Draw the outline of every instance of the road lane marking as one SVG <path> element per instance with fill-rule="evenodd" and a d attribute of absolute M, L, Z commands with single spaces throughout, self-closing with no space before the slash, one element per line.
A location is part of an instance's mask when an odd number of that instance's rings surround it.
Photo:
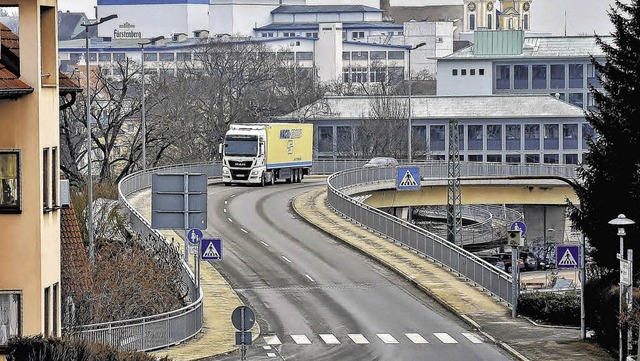
<path fill-rule="evenodd" d="M 287 256 L 282 255 L 281 258 L 287 262 L 290 263 L 291 263 L 293 262 L 286 257 Z"/>
<path fill-rule="evenodd" d="M 297 345 L 298 344 L 311 344 L 311 342 L 306 335 L 291 335 L 291 337 Z"/>
<path fill-rule="evenodd" d="M 223 208 L 224 213 L 228 212 L 227 211 L 226 207 L 224 210 Z"/>
<path fill-rule="evenodd" d="M 304 275 L 312 282 L 315 282 L 313 278 L 307 274 Z"/>
<path fill-rule="evenodd" d="M 274 358 L 277 357 L 276 353 L 269 352 L 268 354 L 267 352 L 267 356 L 270 358 Z"/>
<path fill-rule="evenodd" d="M 426 339 L 419 334 L 417 333 L 405 333 L 405 336 L 414 343 L 417 344 L 425 344 L 429 343 Z"/>
<path fill-rule="evenodd" d="M 332 334 L 319 334 L 319 335 L 323 341 L 327 344 L 341 344 L 339 340 Z"/>
<path fill-rule="evenodd" d="M 277 335 L 272 335 L 270 336 L 264 336 L 263 338 L 268 345 L 280 345 L 282 344 Z"/>
<path fill-rule="evenodd" d="M 225 200 L 224 203 L 225 205 L 229 203 Z"/>
<path fill-rule="evenodd" d="M 241 231 L 245 233 L 248 233 L 248 231 L 244 230 L 246 229 L 240 228 Z"/>
<path fill-rule="evenodd" d="M 376 334 L 376 335 L 380 340 L 386 344 L 397 344 L 400 342 L 394 338 L 391 334 Z"/>
<path fill-rule="evenodd" d="M 233 194 L 230 196 L 232 198 L 236 196 L 237 195 Z"/>
<path fill-rule="evenodd" d="M 484 342 L 483 341 L 479 336 L 474 333 L 462 333 L 462 335 L 468 339 L 470 341 L 475 344 L 479 344 Z"/>
<path fill-rule="evenodd" d="M 228 218 L 228 221 L 232 223 L 233 223 L 233 220 L 230 218 Z"/>
<path fill-rule="evenodd" d="M 453 337 L 446 333 L 434 333 L 434 336 L 438 338 L 442 343 L 449 344 L 454 344 L 458 343 Z"/>
<path fill-rule="evenodd" d="M 348 334 L 347 336 L 356 344 L 369 344 L 369 341 L 361 334 Z"/>
<path fill-rule="evenodd" d="M 272 347 L 268 345 L 264 346 L 263 345 L 263 349 L 268 350 L 272 349 Z"/>
<path fill-rule="evenodd" d="M 265 247 L 269 247 L 269 245 L 263 241 L 261 241 L 261 245 L 262 243 Z"/>

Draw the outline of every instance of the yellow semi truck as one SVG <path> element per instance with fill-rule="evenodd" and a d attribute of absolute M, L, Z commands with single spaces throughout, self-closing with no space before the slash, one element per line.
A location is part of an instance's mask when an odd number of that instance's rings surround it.
<path fill-rule="evenodd" d="M 296 123 L 254 123 L 252 124 L 232 124 L 224 137 L 224 143 L 220 145 L 220 152 L 223 156 L 222 177 L 224 185 L 239 184 L 258 184 L 263 186 L 282 179 L 288 183 L 299 183 L 305 175 L 309 174 L 312 166 L 313 144 L 313 125 Z"/>

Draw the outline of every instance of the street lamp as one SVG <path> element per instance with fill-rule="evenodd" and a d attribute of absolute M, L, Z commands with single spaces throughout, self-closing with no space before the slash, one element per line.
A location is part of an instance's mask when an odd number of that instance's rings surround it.
<path fill-rule="evenodd" d="M 618 227 L 618 231 L 617 234 L 620 238 L 620 253 L 618 254 L 618 258 L 621 264 L 624 259 L 624 244 L 623 237 L 626 235 L 624 227 L 629 226 L 635 224 L 634 220 L 629 219 L 623 214 L 619 214 L 618 217 L 608 222 L 608 224 L 613 225 Z M 622 315 L 623 307 L 623 294 L 622 271 L 622 267 L 621 267 L 620 273 L 619 296 L 619 314 Z M 623 348 L 622 327 L 619 327 L 619 360 L 622 361 L 623 359 Z"/>
<path fill-rule="evenodd" d="M 412 161 L 412 122 L 411 107 L 412 89 L 411 66 L 411 51 L 426 45 L 427 44 L 423 42 L 416 45 L 412 47 L 408 48 L 408 73 L 409 77 L 408 98 L 408 162 L 411 163 Z"/>
<path fill-rule="evenodd" d="M 141 116 L 142 138 L 142 169 L 146 171 L 146 123 L 145 118 L 146 114 L 145 101 L 146 95 L 145 90 L 145 86 L 144 49 L 144 45 L 152 44 L 159 40 L 164 39 L 164 36 L 160 36 L 152 38 L 147 41 L 138 43 L 141 47 L 141 73 L 142 91 Z"/>
<path fill-rule="evenodd" d="M 92 265 L 95 259 L 94 252 L 94 226 L 92 201 L 93 201 L 92 170 L 91 149 L 92 149 L 90 115 L 90 80 L 89 57 L 89 28 L 100 24 L 118 17 L 116 13 L 102 18 L 92 23 L 82 23 L 81 26 L 85 27 L 85 43 L 86 51 L 85 55 L 86 75 L 86 117 L 87 139 L 87 147 L 88 191 L 88 200 L 87 204 L 88 216 L 89 256 L 89 259 Z"/>

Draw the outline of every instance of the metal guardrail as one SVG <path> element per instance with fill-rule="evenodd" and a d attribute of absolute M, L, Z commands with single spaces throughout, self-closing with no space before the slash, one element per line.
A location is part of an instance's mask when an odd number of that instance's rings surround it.
<path fill-rule="evenodd" d="M 201 289 L 196 289 L 194 276 L 188 265 L 182 259 L 183 273 L 182 279 L 189 290 L 189 296 L 194 302 L 180 309 L 156 315 L 140 318 L 74 327 L 70 332 L 71 337 L 99 342 L 110 345 L 122 350 L 130 350 L 147 351 L 161 348 L 177 344 L 187 340 L 199 333 L 203 324 L 203 294 Z M 151 187 L 152 173 L 204 173 L 210 177 L 219 177 L 221 173 L 220 163 L 201 163 L 150 169 L 132 174 L 126 177 L 118 184 L 119 198 L 122 211 L 130 219 L 131 227 L 145 237 L 151 236 L 164 240 L 165 247 L 173 247 L 160 232 L 151 228 L 149 221 L 143 216 L 127 201 L 127 197 L 139 191 Z"/>
<path fill-rule="evenodd" d="M 397 176 L 395 168 L 360 168 L 332 174 L 328 179 L 328 202 L 331 207 L 346 217 L 384 236 L 401 243 L 458 273 L 470 281 L 482 287 L 503 301 L 510 305 L 512 292 L 512 277 L 469 252 L 441 237 L 363 203 L 351 197 L 349 192 L 355 190 L 361 185 L 395 180 Z M 460 175 L 465 177 L 478 176 L 550 175 L 575 178 L 575 167 L 548 165 L 518 165 L 460 162 Z M 447 179 L 447 162 L 431 162 L 426 164 L 419 164 L 421 177 Z"/>

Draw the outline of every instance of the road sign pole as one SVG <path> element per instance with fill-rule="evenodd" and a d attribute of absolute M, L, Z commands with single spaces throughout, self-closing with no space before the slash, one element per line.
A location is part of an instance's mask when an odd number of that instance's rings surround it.
<path fill-rule="evenodd" d="M 628 314 L 630 315 L 632 311 L 633 297 L 632 293 L 633 291 L 633 250 L 628 248 L 627 253 L 627 258 L 629 265 L 629 284 L 627 288 L 627 306 Z M 632 355 L 632 349 L 633 345 L 632 340 L 633 335 L 632 331 L 632 327 L 630 324 L 627 329 L 627 355 Z"/>
<path fill-rule="evenodd" d="M 518 289 L 519 282 L 518 279 L 518 270 L 519 266 L 518 261 L 518 246 L 513 246 L 512 249 L 511 272 L 512 274 L 512 318 L 516 318 L 517 316 Z"/>
<path fill-rule="evenodd" d="M 583 232 L 581 235 L 581 245 L 582 253 L 580 259 L 580 286 L 581 316 L 581 339 L 586 341 L 586 321 L 585 298 L 585 281 L 586 277 L 585 260 L 586 253 L 585 246 L 585 237 Z"/>
<path fill-rule="evenodd" d="M 185 240 L 185 262 L 188 264 L 189 259 L 188 244 L 189 243 L 187 234 L 189 229 L 189 203 L 188 192 L 189 190 L 188 173 L 184 173 L 183 179 L 184 181 L 184 186 L 183 190 L 184 194 L 183 196 L 184 206 L 184 218 Z"/>

